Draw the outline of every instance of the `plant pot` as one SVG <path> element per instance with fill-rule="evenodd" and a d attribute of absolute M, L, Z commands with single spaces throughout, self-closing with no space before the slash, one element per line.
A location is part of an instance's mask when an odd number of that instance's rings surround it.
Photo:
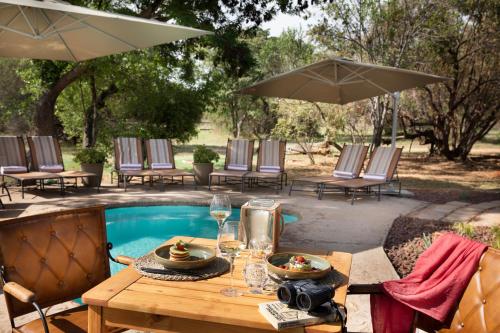
<path fill-rule="evenodd" d="M 193 163 L 193 169 L 195 177 L 195 180 L 198 185 L 208 185 L 210 172 L 213 172 L 213 163 Z"/>
<path fill-rule="evenodd" d="M 84 185 L 88 187 L 96 187 L 100 186 L 102 178 L 104 164 L 102 163 L 93 163 L 91 164 L 87 163 L 83 163 L 80 165 L 81 171 L 86 172 L 94 173 L 97 177 L 84 177 L 83 180 Z"/>

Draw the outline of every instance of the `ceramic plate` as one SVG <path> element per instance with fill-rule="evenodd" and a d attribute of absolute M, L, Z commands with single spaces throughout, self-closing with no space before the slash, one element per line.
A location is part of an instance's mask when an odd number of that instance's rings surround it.
<path fill-rule="evenodd" d="M 327 275 L 332 269 L 330 262 L 320 257 L 304 253 L 290 252 L 286 252 L 282 253 L 277 253 L 268 257 L 267 262 L 268 270 L 282 278 L 294 280 L 307 279 L 320 279 Z M 304 272 L 302 271 L 291 271 L 287 269 L 280 268 L 279 266 L 287 264 L 292 256 L 302 256 L 311 261 L 311 266 L 317 270 Z"/>
<path fill-rule="evenodd" d="M 189 259 L 185 261 L 174 261 L 170 260 L 170 247 L 175 245 L 166 245 L 158 247 L 154 252 L 156 261 L 160 264 L 167 268 L 176 269 L 183 269 L 185 270 L 202 268 L 210 264 L 216 257 L 216 252 L 214 248 L 193 244 L 187 244 L 190 255 Z"/>

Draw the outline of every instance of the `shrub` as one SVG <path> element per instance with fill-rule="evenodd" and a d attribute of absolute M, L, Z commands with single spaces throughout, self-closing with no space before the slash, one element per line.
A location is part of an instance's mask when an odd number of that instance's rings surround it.
<path fill-rule="evenodd" d="M 84 148 L 78 152 L 74 157 L 74 161 L 81 164 L 94 164 L 105 163 L 106 161 L 106 153 L 100 150 L 93 148 Z"/>
<path fill-rule="evenodd" d="M 194 163 L 210 163 L 217 162 L 220 158 L 219 154 L 203 145 L 202 145 L 195 147 L 193 155 Z"/>
<path fill-rule="evenodd" d="M 471 238 L 475 235 L 474 226 L 468 223 L 462 222 L 461 223 L 455 224 L 453 227 L 454 230 L 459 234 L 466 237 Z"/>

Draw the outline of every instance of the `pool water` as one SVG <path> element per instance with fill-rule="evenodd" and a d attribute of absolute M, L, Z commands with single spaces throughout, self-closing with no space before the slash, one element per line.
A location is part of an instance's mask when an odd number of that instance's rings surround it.
<path fill-rule="evenodd" d="M 114 208 L 106 209 L 106 220 L 108 241 L 113 244 L 112 255 L 125 255 L 137 258 L 145 254 L 174 236 L 184 236 L 199 237 L 215 239 L 217 235 L 217 223 L 210 215 L 208 206 L 177 206 L 145 206 Z M 240 208 L 233 208 L 232 213 L 228 220 L 240 220 Z M 125 266 L 111 262 L 111 273 L 113 274 L 124 268 Z M 296 216 L 284 214 L 285 223 L 298 221 Z"/>

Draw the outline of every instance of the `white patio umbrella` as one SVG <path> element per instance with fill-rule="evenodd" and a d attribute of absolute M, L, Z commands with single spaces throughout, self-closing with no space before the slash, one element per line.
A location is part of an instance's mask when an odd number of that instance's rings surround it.
<path fill-rule="evenodd" d="M 397 107 L 399 96 L 399 91 L 422 86 L 447 80 L 447 78 L 403 69 L 356 62 L 342 58 L 331 58 L 282 74 L 267 79 L 240 90 L 239 93 L 259 96 L 276 97 L 339 104 L 344 104 L 386 94 L 392 94 L 394 101 L 394 106 L 392 136 L 392 144 L 395 145 L 397 126 Z"/>
<path fill-rule="evenodd" d="M 209 34 L 210 32 L 178 25 L 168 24 L 157 21 L 110 13 L 71 5 L 64 2 L 51 0 L 0 0 L 0 57 L 80 61 L 107 55 L 149 47 L 178 40 Z"/>

